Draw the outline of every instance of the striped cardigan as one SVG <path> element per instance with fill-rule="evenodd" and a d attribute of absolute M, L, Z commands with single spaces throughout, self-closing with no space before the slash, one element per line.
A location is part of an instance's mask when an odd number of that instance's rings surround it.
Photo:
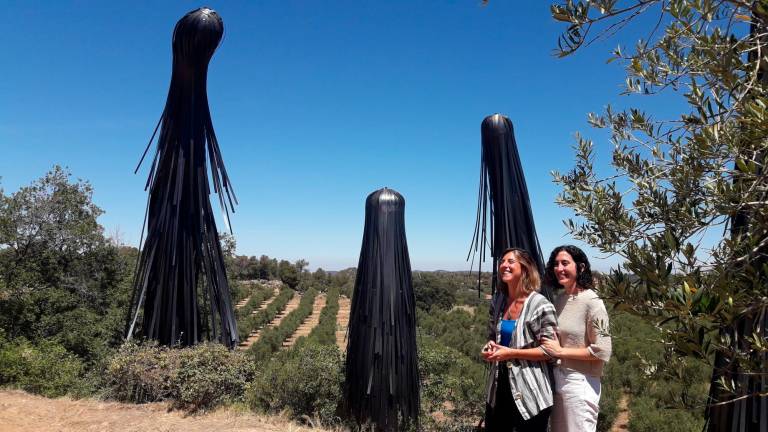
<path fill-rule="evenodd" d="M 519 359 L 513 359 L 506 362 L 513 399 L 523 419 L 528 420 L 544 409 L 553 405 L 553 382 L 551 365 L 545 361 L 531 361 Z M 556 339 L 557 325 L 556 312 L 552 303 L 539 293 L 533 292 L 526 299 L 510 342 L 510 348 L 531 348 L 539 346 L 542 338 Z M 506 302 L 506 295 L 499 292 L 494 299 L 490 332 L 490 338 L 500 344 L 501 334 L 501 318 Z M 493 362 L 490 367 L 486 389 L 486 400 L 489 405 L 495 406 L 499 362 Z"/>

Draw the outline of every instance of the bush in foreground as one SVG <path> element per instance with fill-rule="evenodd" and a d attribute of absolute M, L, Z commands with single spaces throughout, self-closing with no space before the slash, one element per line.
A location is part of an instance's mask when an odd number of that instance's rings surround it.
<path fill-rule="evenodd" d="M 253 409 L 264 412 L 280 412 L 287 410 L 293 419 L 316 419 L 325 425 L 340 424 L 339 409 L 342 400 L 343 366 L 341 354 L 335 345 L 320 345 L 312 343 L 302 343 L 292 349 L 281 351 L 271 358 L 260 370 L 247 392 L 246 401 Z"/>
<path fill-rule="evenodd" d="M 484 414 L 484 393 L 485 375 L 483 366 L 473 361 L 456 350 L 442 345 L 429 336 L 422 335 L 418 338 L 419 362 L 419 370 L 421 378 L 421 414 L 420 423 L 425 430 L 454 431 L 472 431 Z"/>
<path fill-rule="evenodd" d="M 138 403 L 165 400 L 170 401 L 174 407 L 192 411 L 212 408 L 222 404 L 242 400 L 247 382 L 251 380 L 255 373 L 254 366 L 243 353 L 230 351 L 222 345 L 213 343 L 204 343 L 190 348 L 171 348 L 154 345 L 141 346 L 134 343 L 126 343 L 110 361 L 106 368 L 108 395 L 118 400 Z"/>
<path fill-rule="evenodd" d="M 55 342 L 43 340 L 36 344 L 30 342 L 23 338 L 10 341 L 0 340 L 0 385 L 6 385 L 18 388 L 48 397 L 57 397 L 69 394 L 76 396 L 81 396 L 87 393 L 89 389 L 82 377 L 84 366 L 80 359 Z"/>

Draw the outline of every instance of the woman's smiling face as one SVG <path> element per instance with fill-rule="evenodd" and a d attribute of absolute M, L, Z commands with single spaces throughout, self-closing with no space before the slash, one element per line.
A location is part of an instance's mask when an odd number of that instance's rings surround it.
<path fill-rule="evenodd" d="M 522 272 L 522 268 L 514 251 L 510 251 L 502 257 L 499 263 L 498 270 L 500 280 L 507 285 L 508 289 L 515 286 L 521 278 Z"/>
<path fill-rule="evenodd" d="M 578 273 L 576 264 L 572 256 L 567 251 L 560 251 L 555 258 L 554 273 L 558 283 L 564 287 L 567 288 L 571 287 L 576 284 Z"/>

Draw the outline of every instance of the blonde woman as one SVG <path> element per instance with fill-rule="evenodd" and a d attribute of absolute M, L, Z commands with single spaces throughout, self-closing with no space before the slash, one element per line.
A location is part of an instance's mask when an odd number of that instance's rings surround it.
<path fill-rule="evenodd" d="M 542 340 L 556 338 L 556 315 L 554 307 L 546 298 L 537 292 L 540 286 L 540 278 L 535 262 L 525 250 L 512 248 L 504 252 L 498 266 L 499 292 L 494 300 L 489 340 L 483 348 L 481 354 L 485 360 L 491 364 L 486 391 L 486 412 L 485 421 L 486 431 L 546 431 L 553 400 L 550 364 L 546 363 L 550 358 L 540 345 Z"/>

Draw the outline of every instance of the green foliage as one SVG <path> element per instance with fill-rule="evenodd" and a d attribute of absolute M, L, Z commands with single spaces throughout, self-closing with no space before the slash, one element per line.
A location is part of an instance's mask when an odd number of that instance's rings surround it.
<path fill-rule="evenodd" d="M 246 384 L 254 377 L 255 371 L 253 364 L 243 353 L 229 351 L 221 344 L 207 343 L 187 348 L 171 348 L 152 344 L 144 346 L 129 342 L 124 345 L 110 360 L 106 370 L 105 382 L 108 388 L 108 395 L 118 400 L 137 403 L 164 400 L 169 401 L 176 407 L 191 411 L 209 409 L 226 402 L 242 400 Z"/>
<path fill-rule="evenodd" d="M 22 338 L 11 341 L 0 340 L 0 385 L 8 385 L 48 397 L 58 397 L 68 394 L 78 396 L 88 393 L 89 389 L 82 377 L 84 370 L 83 362 L 60 345 L 52 341 L 41 341 L 37 344 L 33 344 Z"/>
<path fill-rule="evenodd" d="M 314 288 L 310 288 L 302 297 L 298 307 L 283 318 L 278 327 L 271 327 L 264 329 L 259 337 L 258 341 L 249 348 L 248 353 L 251 354 L 256 362 L 261 362 L 269 358 L 282 347 L 282 343 L 291 335 L 292 335 L 305 319 L 311 314 L 313 306 L 314 300 L 318 293 Z"/>
<path fill-rule="evenodd" d="M 225 263 L 227 268 L 229 277 L 234 280 L 281 280 L 284 276 L 289 279 L 293 285 L 289 285 L 293 290 L 297 287 L 301 276 L 305 273 L 304 269 L 308 264 L 305 260 L 301 259 L 292 264 L 285 260 L 278 262 L 277 259 L 262 255 L 258 258 L 254 256 L 234 255 L 234 249 L 235 243 L 233 238 L 227 234 L 221 234 L 222 247 L 225 253 Z"/>
<path fill-rule="evenodd" d="M 236 279 L 229 274 L 229 270 L 227 268 L 228 274 L 228 281 L 230 292 L 232 304 L 234 305 L 238 303 L 249 295 L 251 291 L 249 287 L 242 281 Z"/>
<path fill-rule="evenodd" d="M 598 431 L 609 431 L 618 411 L 617 404 L 624 392 L 629 396 L 632 422 L 649 425 L 666 422 L 680 427 L 673 430 L 688 431 L 701 430 L 703 409 L 708 392 L 711 369 L 706 363 L 688 358 L 676 356 L 671 357 L 659 342 L 662 335 L 661 331 L 645 320 L 629 314 L 613 312 L 610 319 L 611 325 L 610 330 L 613 342 L 613 353 L 610 362 L 606 364 L 602 381 L 602 391 L 598 424 Z M 671 417 L 683 412 L 689 413 L 691 419 L 697 419 L 693 424 L 699 424 L 698 429 L 689 425 L 687 418 L 682 423 L 670 422 Z M 663 367 L 669 363 L 673 363 L 674 367 Z M 654 404 L 647 404 L 650 399 Z"/>
<path fill-rule="evenodd" d="M 222 403 L 242 400 L 247 383 L 253 378 L 255 371 L 253 363 L 244 355 L 238 352 L 231 352 L 221 344 L 215 343 L 205 343 L 190 349 L 184 349 L 180 352 L 178 365 L 173 382 L 176 387 L 175 402 L 176 406 L 192 411 L 212 408 Z"/>
<path fill-rule="evenodd" d="M 254 315 L 254 311 L 265 301 L 274 296 L 274 289 L 272 288 L 258 284 L 250 290 L 250 297 L 247 303 L 242 307 L 236 311 L 238 331 L 238 336 L 241 341 L 245 340 L 250 334 L 254 330 L 261 325 L 270 321 L 262 321 L 268 317 L 264 316 L 258 317 L 258 312 Z M 282 299 L 278 300 L 288 302 L 289 297 L 287 292 Z"/>
<path fill-rule="evenodd" d="M 703 430 L 704 421 L 701 412 L 693 412 L 682 409 L 672 409 L 663 407 L 651 396 L 639 396 L 631 400 L 629 408 L 630 413 L 629 430 L 635 432 L 698 432 Z"/>
<path fill-rule="evenodd" d="M 245 340 L 252 331 L 257 330 L 261 328 L 273 320 L 280 312 L 284 310 L 287 304 L 296 293 L 291 288 L 283 288 L 275 299 L 265 308 L 259 311 L 255 314 L 249 314 L 238 320 L 238 332 L 240 336 L 240 340 Z"/>
<path fill-rule="evenodd" d="M 106 355 L 120 339 L 124 309 L 129 300 L 131 290 L 130 279 L 135 249 L 115 246 L 106 239 L 96 219 L 102 212 L 91 200 L 92 187 L 85 181 L 70 182 L 68 172 L 57 166 L 43 177 L 7 196 L 0 192 L 0 326 L 10 338 L 23 337 L 34 343 L 45 339 L 52 340 L 91 363 Z"/>
<path fill-rule="evenodd" d="M 331 276 L 332 284 L 340 287 L 340 294 L 350 299 L 354 290 L 354 285 L 356 277 L 356 268 L 350 268 L 336 272 Z"/>
<path fill-rule="evenodd" d="M 465 356 L 479 363 L 484 363 L 479 355 L 479 349 L 487 340 L 487 324 L 488 320 L 487 305 L 485 307 L 479 306 L 473 314 L 463 309 L 457 309 L 447 312 L 436 308 L 428 312 L 417 310 L 417 320 L 419 328 L 423 335 L 430 336 L 442 345 L 450 347 L 460 352 Z"/>
<path fill-rule="evenodd" d="M 420 336 L 418 340 L 419 368 L 421 379 L 421 424 L 428 430 L 471 430 L 484 415 L 485 401 L 484 388 L 485 378 L 484 367 L 455 350 L 439 343 L 427 336 Z"/>
<path fill-rule="evenodd" d="M 607 381 L 604 376 L 601 385 L 601 396 L 600 400 L 597 426 L 596 430 L 599 432 L 610 432 L 619 412 L 619 402 L 622 396 L 622 388 L 618 385 L 614 385 L 614 382 Z"/>
<path fill-rule="evenodd" d="M 611 170 L 595 169 L 596 152 L 592 142 L 578 137 L 575 168 L 566 174 L 554 173 L 555 181 L 564 187 L 557 202 L 574 210 L 579 219 L 566 221 L 571 234 L 604 252 L 624 257 L 625 261 L 601 287 L 601 295 L 617 304 L 617 308 L 648 317 L 661 324 L 660 342 L 666 349 L 659 370 L 672 376 L 718 356 L 727 369 L 745 373 L 766 374 L 768 346 L 764 329 L 754 326 L 736 337 L 729 329 L 735 323 L 759 322 L 768 309 L 768 200 L 768 176 L 764 175 L 768 157 L 768 67 L 760 57 L 768 48 L 768 9 L 764 1 L 726 2 L 688 0 L 648 1 L 578 0 L 552 6 L 553 18 L 569 24 L 560 41 L 560 55 L 568 55 L 595 38 L 607 38 L 636 18 L 650 14 L 656 28 L 643 29 L 634 49 L 618 46 L 610 59 L 626 65 L 626 94 L 665 94 L 688 104 L 676 119 L 660 120 L 634 107 L 619 112 L 609 106 L 602 115 L 589 114 L 590 125 L 610 130 L 612 147 Z M 737 394 L 754 390 L 733 388 L 720 384 Z M 689 358 L 685 367 L 675 360 Z M 731 228 L 730 236 L 722 236 L 726 228 Z"/>
<path fill-rule="evenodd" d="M 299 283 L 299 277 L 300 271 L 296 267 L 292 265 L 287 260 L 283 260 L 279 262 L 278 272 L 280 280 L 292 289 L 296 289 Z"/>
<path fill-rule="evenodd" d="M 172 379 L 178 364 L 169 347 L 150 344 L 144 346 L 131 342 L 126 342 L 109 361 L 106 369 L 107 395 L 120 401 L 140 403 L 171 399 L 173 392 Z"/>
<path fill-rule="evenodd" d="M 450 309 L 456 302 L 456 293 L 461 289 L 465 290 L 474 286 L 469 273 L 437 272 L 421 272 L 417 271 L 413 273 L 413 286 L 417 307 L 425 310 L 429 310 L 434 307 L 438 307 L 444 309 Z"/>
<path fill-rule="evenodd" d="M 318 268 L 315 272 L 311 274 L 311 279 L 312 277 L 313 282 L 316 286 L 320 286 L 326 288 L 331 285 L 332 279 L 330 275 L 321 268 Z M 325 289 L 321 289 L 321 291 L 325 291 Z"/>
<path fill-rule="evenodd" d="M 266 412 L 282 412 L 288 408 L 291 417 L 298 420 L 319 419 L 321 424 L 328 425 L 341 423 L 338 414 L 342 398 L 342 386 L 344 374 L 342 360 L 338 348 L 334 345 L 319 345 L 312 343 L 303 343 L 275 355 L 260 369 L 256 377 L 248 389 L 246 399 L 251 408 Z"/>
<path fill-rule="evenodd" d="M 318 324 L 312 330 L 307 339 L 321 345 L 335 345 L 336 341 L 337 316 L 339 309 L 339 299 L 340 287 L 336 286 L 332 286 L 327 293 L 325 306 L 321 312 Z"/>

